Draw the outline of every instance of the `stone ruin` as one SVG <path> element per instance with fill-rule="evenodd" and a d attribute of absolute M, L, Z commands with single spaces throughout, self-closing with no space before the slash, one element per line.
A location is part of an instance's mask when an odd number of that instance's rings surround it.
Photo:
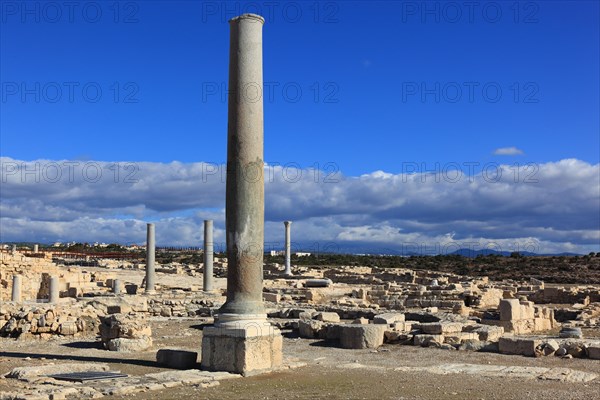
<path fill-rule="evenodd" d="M 549 288 L 540 282 L 492 282 L 485 278 L 476 278 L 426 271 L 356 267 L 296 269 L 293 277 L 285 276 L 284 266 L 264 265 L 266 279 L 262 295 L 266 304 L 269 320 L 280 329 L 296 331 L 301 338 L 330 340 L 344 348 L 376 348 L 384 343 L 434 347 L 451 350 L 489 351 L 530 356 L 554 355 L 598 358 L 598 341 L 575 336 L 561 338 L 558 329 L 600 328 L 600 291 L 594 287 Z M 147 319 L 158 317 L 211 319 L 223 303 L 223 291 L 203 292 L 197 284 L 184 288 L 168 287 L 158 284 L 161 289 L 150 295 L 113 294 L 111 271 L 90 273 L 81 268 L 61 266 L 52 262 L 50 257 L 28 257 L 18 252 L 14 254 L 2 254 L 2 305 L 0 309 L 0 336 L 24 339 L 38 337 L 46 340 L 54 335 L 90 337 L 99 336 L 105 348 L 115 351 L 141 351 L 152 347 L 151 331 Z M 50 275 L 61 276 L 61 300 L 56 304 L 46 303 L 47 281 Z M 24 302 L 9 302 L 12 273 L 27 276 L 23 290 Z M 569 308 L 559 302 L 577 302 Z M 528 299 L 536 299 L 547 304 L 536 304 Z M 181 269 L 180 275 L 189 275 L 189 270 Z M 125 281 L 126 286 L 136 285 Z"/>
<path fill-rule="evenodd" d="M 598 288 L 548 288 L 538 280 L 491 282 L 486 278 L 476 278 L 436 272 L 364 267 L 318 268 L 293 268 L 290 264 L 290 221 L 286 221 L 286 260 L 283 270 L 277 265 L 263 265 L 262 247 L 256 254 L 246 254 L 253 243 L 264 243 L 264 178 L 249 182 L 243 169 L 253 165 L 263 166 L 263 102 L 229 96 L 228 163 L 226 202 L 226 234 L 228 238 L 228 259 L 215 262 L 207 257 L 203 266 L 204 292 L 197 286 L 175 287 L 159 282 L 157 274 L 198 275 L 198 269 L 176 264 L 155 267 L 154 252 L 154 224 L 148 224 L 146 271 L 144 282 L 123 282 L 113 275 L 114 268 L 140 268 L 140 264 L 104 261 L 106 272 L 87 272 L 83 269 L 54 263 L 51 253 L 0 253 L 0 335 L 25 340 L 35 337 L 43 339 L 58 335 L 98 337 L 106 350 L 130 352 L 144 351 L 153 347 L 150 317 L 201 317 L 207 323 L 202 332 L 201 367 L 206 371 L 224 371 L 245 375 L 277 369 L 282 366 L 282 330 L 296 331 L 301 338 L 326 340 L 344 349 L 375 349 L 385 344 L 433 347 L 450 351 L 480 351 L 531 356 L 555 356 L 600 359 L 600 340 L 585 339 L 579 326 L 599 328 L 600 294 Z M 230 83 L 232 91 L 249 83 L 262 84 L 262 17 L 250 13 L 231 19 Z M 161 348 L 156 357 L 177 366 L 170 357 L 186 358 L 186 365 L 194 366 L 187 354 Z M 227 269 L 227 290 L 212 291 L 213 273 L 222 273 Z M 199 372 L 180 381 L 207 383 L 212 379 Z M 550 305 L 565 302 L 573 305 L 559 310 Z M 144 377 L 155 386 L 156 373 Z M 18 377 L 22 371 L 13 371 L 7 377 Z M 138 296 L 137 288 L 145 287 L 144 296 Z M 115 391 L 102 392 L 95 389 L 95 393 L 122 394 Z M 148 386 L 135 386 L 140 392 Z"/>

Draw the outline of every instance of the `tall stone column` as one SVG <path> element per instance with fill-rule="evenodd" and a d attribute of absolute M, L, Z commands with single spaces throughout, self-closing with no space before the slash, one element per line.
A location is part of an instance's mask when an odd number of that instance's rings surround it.
<path fill-rule="evenodd" d="M 227 288 L 227 300 L 219 311 L 214 326 L 203 329 L 202 354 L 201 366 L 206 369 L 228 371 L 247 375 L 269 370 L 281 365 L 282 351 L 282 338 L 280 332 L 267 322 L 262 296 L 264 236 L 264 188 L 262 39 L 263 17 L 253 14 L 244 14 L 230 20 L 228 127 L 227 173 L 226 190 L 226 234 L 228 265 Z"/>
<path fill-rule="evenodd" d="M 49 303 L 50 303 L 54 304 L 58 302 L 60 297 L 59 286 L 59 277 L 57 276 L 51 276 L 49 282 Z"/>
<path fill-rule="evenodd" d="M 204 260 L 203 283 L 203 289 L 205 292 L 209 292 L 213 290 L 213 258 L 214 254 L 213 249 L 213 220 L 204 220 Z"/>
<path fill-rule="evenodd" d="M 38 244 L 34 244 L 33 249 L 33 253 L 38 253 L 39 251 L 39 246 Z"/>
<path fill-rule="evenodd" d="M 12 247 L 12 254 L 16 254 L 17 250 L 17 246 L 13 244 Z"/>
<path fill-rule="evenodd" d="M 290 233 L 292 221 L 284 221 L 285 229 L 285 268 L 284 275 L 290 276 L 292 275 L 291 268 L 291 237 Z"/>
<path fill-rule="evenodd" d="M 155 272 L 155 225 L 152 223 L 148 223 L 147 226 L 146 258 L 146 277 L 145 292 L 150 294 L 155 292 L 156 277 Z"/>
<path fill-rule="evenodd" d="M 20 275 L 13 275 L 11 301 L 16 302 L 20 302 L 21 300 L 22 276 Z"/>

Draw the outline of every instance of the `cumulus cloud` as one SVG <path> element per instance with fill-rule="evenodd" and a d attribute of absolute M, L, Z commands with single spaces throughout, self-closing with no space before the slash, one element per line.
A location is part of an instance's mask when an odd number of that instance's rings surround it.
<path fill-rule="evenodd" d="M 493 154 L 496 155 L 522 155 L 525 153 L 520 149 L 516 147 L 501 147 L 503 148 L 498 148 L 494 150 Z"/>
<path fill-rule="evenodd" d="M 316 251 L 397 252 L 442 252 L 464 247 L 536 251 L 542 253 L 568 251 L 587 252 L 600 250 L 600 166 L 573 159 L 541 164 L 525 164 L 520 167 L 491 163 L 485 165 L 476 173 L 467 168 L 398 174 L 379 171 L 355 177 L 311 169 L 286 168 L 278 165 L 265 167 L 265 247 L 281 249 L 283 243 L 283 220 L 293 219 L 292 240 L 298 248 L 312 248 Z M 0 241 L 97 241 L 127 243 L 143 243 L 145 239 L 145 222 L 156 222 L 158 245 L 202 245 L 202 220 L 215 220 L 215 242 L 224 249 L 225 166 L 206 163 L 140 163 L 80 162 L 41 160 L 27 162 L 1 157 Z"/>

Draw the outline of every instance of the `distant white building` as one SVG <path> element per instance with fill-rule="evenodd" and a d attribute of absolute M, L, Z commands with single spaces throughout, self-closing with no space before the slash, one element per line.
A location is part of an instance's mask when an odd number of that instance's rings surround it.
<path fill-rule="evenodd" d="M 283 250 L 279 251 L 275 250 L 272 250 L 269 252 L 270 256 L 278 256 L 285 255 L 285 251 Z M 292 254 L 297 255 L 295 256 L 299 257 L 309 256 L 313 253 L 303 252 L 296 252 Z"/>

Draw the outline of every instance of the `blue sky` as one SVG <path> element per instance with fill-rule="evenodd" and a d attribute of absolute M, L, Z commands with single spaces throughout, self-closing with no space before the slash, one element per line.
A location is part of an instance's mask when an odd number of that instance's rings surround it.
<path fill-rule="evenodd" d="M 227 20 L 242 12 L 259 12 L 267 18 L 264 28 L 264 79 L 270 90 L 265 95 L 265 159 L 267 163 L 292 166 L 306 172 L 315 166 L 350 178 L 381 171 L 392 174 L 460 169 L 478 174 L 485 165 L 532 165 L 543 173 L 543 165 L 575 159 L 597 170 L 600 159 L 599 3 L 595 1 L 479 2 L 473 9 L 460 2 L 387 1 L 383 2 L 229 2 L 169 1 L 108 2 L 74 2 L 72 10 L 58 2 L 1 2 L 0 75 L 2 94 L 0 101 L 0 155 L 13 161 L 62 160 L 151 163 L 167 167 L 172 163 L 225 162 L 227 113 L 226 94 L 229 31 Z M 179 218 L 222 210 L 223 201 L 183 204 L 170 210 L 148 206 L 149 199 L 139 198 L 133 206 L 145 207 L 137 214 L 107 202 L 108 213 L 89 210 L 71 218 L 97 218 L 101 215 L 119 220 Z M 347 211 L 356 218 L 343 225 L 348 229 L 393 229 L 408 233 L 412 228 L 400 224 L 402 214 L 365 220 L 365 212 Z M 553 239 L 551 249 L 588 249 L 598 247 L 599 215 L 594 212 L 595 196 L 580 220 L 592 220 L 592 226 L 575 226 L 570 229 L 591 231 L 591 239 L 560 248 L 566 240 Z M 4 180 L 4 227 L 9 226 L 9 204 L 19 196 Z M 543 230 L 555 229 L 551 214 L 534 225 Z M 76 233 L 60 235 L 40 229 L 39 237 L 57 240 Z M 330 211 L 317 215 L 308 210 L 297 219 L 333 217 Z M 600 176 L 581 182 L 595 192 Z M 471 218 L 454 212 L 454 224 Z M 4 239 L 23 238 L 4 229 Z M 266 210 L 268 220 L 286 217 Z M 282 192 L 276 201 L 294 203 Z M 502 222 L 508 222 L 514 210 L 508 210 Z M 337 241 L 343 236 L 338 230 L 330 235 Z M 449 224 L 447 234 L 461 231 Z M 483 213 L 476 220 L 490 220 Z M 295 205 L 305 210 L 309 203 Z M 425 219 L 426 212 L 414 220 Z"/>

